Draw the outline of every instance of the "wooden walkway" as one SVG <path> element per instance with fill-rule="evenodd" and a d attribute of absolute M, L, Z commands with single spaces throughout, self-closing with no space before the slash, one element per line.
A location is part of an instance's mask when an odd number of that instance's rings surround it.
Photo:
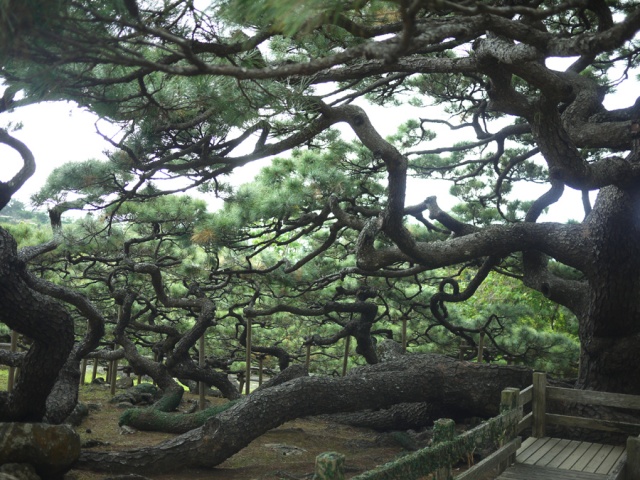
<path fill-rule="evenodd" d="M 619 467 L 619 463 L 624 460 L 625 447 L 545 437 L 541 438 L 528 437 L 522 444 L 516 455 L 516 463 L 500 475 L 496 480 L 605 480 Z"/>

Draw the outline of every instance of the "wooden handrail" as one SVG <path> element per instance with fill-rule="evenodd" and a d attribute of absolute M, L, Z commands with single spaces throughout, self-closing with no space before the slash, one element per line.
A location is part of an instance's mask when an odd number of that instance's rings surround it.
<path fill-rule="evenodd" d="M 513 389 L 505 389 L 502 394 L 501 414 L 443 444 L 417 451 L 391 463 L 355 477 L 361 480 L 381 480 L 391 478 L 400 478 L 397 474 L 402 473 L 402 478 L 417 478 L 435 470 L 450 463 L 455 455 L 472 448 L 477 441 L 484 436 L 486 431 L 495 431 L 496 427 L 505 435 L 501 442 L 501 447 L 487 458 L 457 477 L 456 480 L 476 480 L 482 478 L 491 469 L 497 467 L 502 471 L 510 463 L 514 462 L 515 451 L 520 447 L 520 438 L 516 436 L 525 428 L 532 427 L 533 432 L 543 436 L 547 424 L 603 430 L 613 432 L 640 432 L 640 424 L 577 417 L 547 413 L 547 400 L 558 400 L 591 405 L 603 405 L 640 410 L 640 396 L 568 389 L 556 387 L 547 387 L 545 373 L 534 373 L 534 383 L 523 390 Z M 640 438 L 630 437 L 629 441 L 634 445 L 640 456 Z M 523 407 L 532 402 L 532 412 L 523 417 Z M 640 473 L 640 457 L 636 463 Z M 614 478 L 618 480 L 622 478 L 616 473 Z"/>
<path fill-rule="evenodd" d="M 519 398 L 519 406 L 523 406 L 531 402 L 533 397 L 533 385 L 530 385 L 524 389 L 520 391 Z"/>
<path fill-rule="evenodd" d="M 517 443 L 510 434 L 520 416 L 519 408 L 499 414 L 476 427 L 457 436 L 453 440 L 422 449 L 404 456 L 394 461 L 370 471 L 361 474 L 352 478 L 359 480 L 384 480 L 401 478 L 406 479 L 416 479 L 454 463 L 458 457 L 473 452 L 478 444 L 490 438 L 494 441 L 498 440 L 491 437 L 498 432 L 505 435 L 504 441 L 509 443 L 508 448 L 500 449 L 493 456 L 492 463 L 507 462 L 508 458 L 515 454 Z M 470 473 L 463 477 L 466 480 L 472 480 L 479 478 Z M 478 469 L 484 471 L 485 463 Z M 470 471 L 476 470 L 475 465 Z"/>
<path fill-rule="evenodd" d="M 585 390 L 578 390 L 556 387 L 546 386 L 548 400 L 560 400 L 592 405 L 602 405 L 606 406 L 640 410 L 640 396 L 625 394 Z"/>
<path fill-rule="evenodd" d="M 546 374 L 535 372 L 534 379 L 532 401 L 533 405 L 531 418 L 532 436 L 539 438 L 545 436 L 546 425 L 554 425 L 636 435 L 640 434 L 640 424 L 625 422 L 556 414 L 547 412 L 547 404 L 549 400 L 563 401 L 598 406 L 596 405 L 640 410 L 640 396 L 587 390 L 578 390 L 547 386 Z M 525 416 L 518 427 L 518 434 L 521 430 L 520 425 L 524 429 L 529 422 L 528 416 Z M 529 387 L 521 392 L 522 406 L 528 402 L 528 394 L 524 393 Z"/>
<path fill-rule="evenodd" d="M 487 478 L 488 474 L 494 473 L 496 468 L 500 468 L 501 464 L 514 455 L 521 446 L 521 437 L 516 437 L 516 438 L 500 448 L 495 452 L 466 471 L 455 477 L 455 480 L 478 480 Z"/>

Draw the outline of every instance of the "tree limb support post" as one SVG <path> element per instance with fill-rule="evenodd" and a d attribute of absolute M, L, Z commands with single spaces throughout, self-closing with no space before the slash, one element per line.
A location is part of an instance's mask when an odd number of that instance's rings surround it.
<path fill-rule="evenodd" d="M 485 332 L 480 332 L 479 338 L 478 349 L 478 353 L 477 362 L 482 364 L 483 360 L 483 355 L 485 336 Z"/>
<path fill-rule="evenodd" d="M 402 353 L 404 354 L 406 353 L 407 343 L 407 318 L 402 318 Z"/>
<path fill-rule="evenodd" d="M 11 366 L 9 369 L 8 380 L 7 391 L 10 392 L 12 391 L 15 383 L 16 373 L 16 367 Z M 11 334 L 11 339 L 10 352 L 14 354 L 17 350 L 17 343 L 18 333 L 12 329 Z"/>
<path fill-rule="evenodd" d="M 97 376 L 97 372 L 98 366 L 99 361 L 98 358 L 95 358 L 93 364 L 92 379 L 92 383 L 96 380 Z"/>
<path fill-rule="evenodd" d="M 115 395 L 117 376 L 118 362 L 117 358 L 111 362 L 111 367 L 109 373 L 108 379 L 110 380 L 110 392 L 113 397 Z M 123 313 L 123 306 L 119 304 L 118 309 L 118 320 L 120 323 Z M 117 343 L 114 341 L 113 348 L 114 352 L 117 348 Z"/>
<path fill-rule="evenodd" d="M 251 373 L 251 356 L 252 334 L 252 320 L 249 315 L 246 319 L 246 375 L 246 387 L 245 391 L 246 395 L 250 395 Z"/>
<path fill-rule="evenodd" d="M 344 377 L 346 374 L 348 364 L 348 360 L 350 349 L 350 336 L 346 336 L 345 339 L 345 347 L 343 363 L 342 370 L 342 376 Z"/>
<path fill-rule="evenodd" d="M 205 359 L 205 334 L 203 333 L 199 340 L 199 367 L 204 369 Z M 205 388 L 206 388 L 205 384 L 202 380 L 198 382 L 199 394 L 199 410 L 204 410 L 205 406 Z"/>
<path fill-rule="evenodd" d="M 81 368 L 80 385 L 84 385 L 86 383 L 85 381 L 87 366 L 87 359 L 85 358 L 83 358 L 81 364 Z"/>
<path fill-rule="evenodd" d="M 111 366 L 109 378 L 110 380 L 110 392 L 112 396 L 115 395 L 117 378 L 118 360 L 116 359 L 111 362 Z"/>

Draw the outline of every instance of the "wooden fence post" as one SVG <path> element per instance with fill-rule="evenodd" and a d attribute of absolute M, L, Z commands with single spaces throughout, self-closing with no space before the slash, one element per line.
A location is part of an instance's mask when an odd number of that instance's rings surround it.
<path fill-rule="evenodd" d="M 245 375 L 246 379 L 246 395 L 250 395 L 251 373 L 251 355 L 252 333 L 252 318 L 248 316 L 246 319 L 246 371 Z"/>
<path fill-rule="evenodd" d="M 307 343 L 306 348 L 305 367 L 306 371 L 309 372 L 310 364 L 311 349 L 311 345 Z"/>
<path fill-rule="evenodd" d="M 160 352 L 156 351 L 155 353 L 154 351 L 154 361 L 156 362 L 160 362 L 160 358 L 161 358 Z M 155 386 L 157 385 L 155 380 L 152 381 L 153 385 Z"/>
<path fill-rule="evenodd" d="M 346 374 L 348 363 L 348 359 L 350 348 L 350 335 L 345 336 L 345 347 L 343 363 L 342 374 L 343 378 Z"/>
<path fill-rule="evenodd" d="M 16 367 L 9 367 L 8 380 L 7 391 L 10 392 L 12 391 L 15 383 L 16 373 Z M 14 354 L 17 350 L 17 346 L 18 332 L 11 330 L 11 337 L 10 352 Z"/>
<path fill-rule="evenodd" d="M 519 403 L 520 388 L 507 388 L 501 391 L 500 413 L 506 413 L 518 409 L 520 410 L 519 414 L 519 418 L 522 419 L 522 407 Z M 514 453 L 501 463 L 498 468 L 500 473 L 504 472 L 509 466 L 515 463 L 516 459 L 516 454 Z M 501 447 L 513 439 L 516 429 L 512 432 L 508 432 L 509 436 L 503 440 Z"/>
<path fill-rule="evenodd" d="M 112 396 L 115 395 L 116 387 L 117 375 L 118 365 L 119 361 L 117 359 L 112 361 L 112 371 L 109 373 L 111 374 L 110 379 L 111 381 L 110 392 Z"/>
<path fill-rule="evenodd" d="M 83 358 L 81 364 L 81 372 L 80 385 L 84 385 L 86 383 L 85 381 L 87 366 L 87 359 L 85 358 Z"/>
<path fill-rule="evenodd" d="M 264 360 L 264 355 L 260 355 L 258 358 L 259 362 L 259 368 L 258 385 L 261 386 L 263 382 L 263 378 Z"/>
<path fill-rule="evenodd" d="M 485 332 L 480 332 L 478 348 L 478 352 L 477 361 L 478 363 L 482 363 L 483 361 L 484 339 L 485 341 Z"/>
<path fill-rule="evenodd" d="M 205 335 L 204 331 L 199 340 L 199 367 L 204 369 L 205 359 Z M 198 381 L 199 399 L 199 410 L 204 410 L 206 401 L 205 396 L 205 390 L 206 386 L 203 381 Z"/>
<path fill-rule="evenodd" d="M 504 413 L 518 408 L 518 402 L 520 391 L 520 389 L 516 388 L 505 388 L 501 393 L 500 413 Z"/>
<path fill-rule="evenodd" d="M 433 445 L 453 440 L 455 433 L 455 422 L 450 419 L 439 419 L 434 422 L 433 431 Z M 435 472 L 434 479 L 437 480 L 453 480 L 451 466 L 447 466 L 439 469 Z"/>
<path fill-rule="evenodd" d="M 344 465 L 345 456 L 336 452 L 326 452 L 316 456 L 315 467 L 315 473 L 312 480 L 344 480 L 343 463 Z"/>
<path fill-rule="evenodd" d="M 545 426 L 546 402 L 546 374 L 541 372 L 535 372 L 533 375 L 533 388 L 532 411 L 533 415 L 532 436 L 537 438 L 541 438 L 545 436 L 546 424 Z"/>
<path fill-rule="evenodd" d="M 402 318 L 402 353 L 404 354 L 406 353 L 407 345 L 407 318 Z"/>
<path fill-rule="evenodd" d="M 92 383 L 96 380 L 97 374 L 98 365 L 99 361 L 98 358 L 94 358 L 92 376 Z"/>
<path fill-rule="evenodd" d="M 239 390 L 241 394 L 244 390 L 245 386 L 245 371 L 240 371 L 242 372 L 237 373 L 237 380 L 239 384 Z"/>
<path fill-rule="evenodd" d="M 626 475 L 625 478 L 630 479 L 636 479 L 640 478 L 640 438 L 635 436 L 631 436 L 627 438 L 626 450 L 627 454 L 626 471 L 625 470 Z"/>
<path fill-rule="evenodd" d="M 12 391 L 15 383 L 17 368 L 12 366 L 10 368 L 9 366 L 7 391 L 10 392 Z M 18 332 L 11 330 L 10 353 L 15 353 L 17 350 L 17 346 Z"/>

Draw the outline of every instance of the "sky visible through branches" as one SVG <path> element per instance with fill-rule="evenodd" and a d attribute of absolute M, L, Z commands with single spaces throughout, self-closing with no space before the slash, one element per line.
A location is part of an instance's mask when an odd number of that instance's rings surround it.
<path fill-rule="evenodd" d="M 47 102 L 20 108 L 12 112 L 6 112 L 0 122 L 0 127 L 10 129 L 20 126 L 13 134 L 31 149 L 36 159 L 37 166 L 36 171 L 14 198 L 28 204 L 31 196 L 40 189 L 53 169 L 67 162 L 78 162 L 92 158 L 106 160 L 105 151 L 114 149 L 97 132 L 97 128 L 104 135 L 117 139 L 118 129 L 95 115 L 68 102 Z M 390 115 L 389 108 L 363 104 L 378 129 L 384 136 L 393 134 L 398 125 L 410 118 L 435 117 L 434 113 L 446 120 L 446 115 L 433 107 L 426 113 L 424 108 L 416 108 L 405 105 L 394 108 Z M 416 204 L 431 195 L 436 195 L 442 208 L 449 209 L 458 201 L 448 194 L 448 183 L 442 181 L 409 179 L 407 205 Z M 581 193 L 568 188 L 562 199 L 546 214 L 542 216 L 542 221 L 554 221 L 581 220 L 583 215 Z M 0 181 L 8 181 L 23 163 L 15 151 L 0 144 L 0 157 L 2 164 L 0 171 Z M 635 96 L 634 91 L 639 84 L 628 82 L 619 90 L 604 101 L 607 108 L 625 108 Z M 231 183 L 237 185 L 250 181 L 260 169 L 268 164 L 268 159 L 239 168 L 232 174 Z M 433 148 L 452 143 L 460 133 L 437 125 L 429 126 L 439 134 L 433 141 Z M 544 186 L 528 185 L 517 193 L 520 198 L 528 200 L 537 198 L 544 190 Z M 212 194 L 202 195 L 192 190 L 189 195 L 202 197 L 209 202 L 211 210 L 222 206 L 221 200 L 213 198 Z M 354 138 L 353 132 L 347 127 L 338 127 L 345 138 Z M 559 59 L 558 69 L 562 69 L 572 62 L 573 58 Z M 593 191 L 592 200 L 596 197 Z"/>

